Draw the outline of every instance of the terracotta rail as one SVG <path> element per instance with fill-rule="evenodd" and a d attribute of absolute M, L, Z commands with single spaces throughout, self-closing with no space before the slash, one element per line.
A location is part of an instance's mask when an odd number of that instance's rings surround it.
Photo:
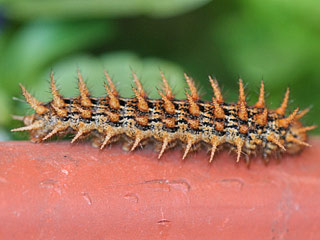
<path fill-rule="evenodd" d="M 273 159 L 267 167 L 260 159 L 254 159 L 249 169 L 244 162 L 235 164 L 235 155 L 224 152 L 218 154 L 212 164 L 207 163 L 209 156 L 203 151 L 190 155 L 185 161 L 181 160 L 182 154 L 180 150 L 168 151 L 161 160 L 156 159 L 157 154 L 149 148 L 129 153 L 123 151 L 120 146 L 113 146 L 102 151 L 91 147 L 89 143 L 72 145 L 66 142 L 54 142 L 42 144 L 34 144 L 27 142 L 0 142 L 0 239 L 292 239 L 320 239 L 320 138 L 311 140 L 312 147 L 306 150 L 300 155 L 283 157 L 279 162 Z"/>

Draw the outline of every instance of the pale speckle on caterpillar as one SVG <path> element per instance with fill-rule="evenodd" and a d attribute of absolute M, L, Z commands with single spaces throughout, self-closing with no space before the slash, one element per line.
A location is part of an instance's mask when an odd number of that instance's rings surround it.
<path fill-rule="evenodd" d="M 208 146 L 211 151 L 210 158 L 211 163 L 216 151 L 221 148 L 229 148 L 237 153 L 237 162 L 240 162 L 241 152 L 245 155 L 248 164 L 250 155 L 261 154 L 267 160 L 269 155 L 278 155 L 285 152 L 292 154 L 299 152 L 306 146 L 310 146 L 307 142 L 307 131 L 314 129 L 316 126 L 303 127 L 299 120 L 310 110 L 307 109 L 299 112 L 298 108 L 288 116 L 285 115 L 289 97 L 289 88 L 286 92 L 284 99 L 280 107 L 275 110 L 270 110 L 265 107 L 264 90 L 264 83 L 261 82 L 260 92 L 257 103 L 252 106 L 247 106 L 242 80 L 239 78 L 239 99 L 237 103 L 225 103 L 216 79 L 209 78 L 215 97 L 210 101 L 201 101 L 192 79 L 184 74 L 191 93 L 186 92 L 186 99 L 181 100 L 175 99 L 170 87 L 162 72 L 163 91 L 158 90 L 161 99 L 152 99 L 148 98 L 136 74 L 132 73 L 136 88 L 132 89 L 136 97 L 131 98 L 121 98 L 109 75 L 105 72 L 107 83 L 105 87 L 108 97 L 92 98 L 78 70 L 78 85 L 80 92 L 80 96 L 72 98 L 63 98 L 59 93 L 54 80 L 53 73 L 51 73 L 51 90 L 53 98 L 49 103 L 42 103 L 35 98 L 20 84 L 25 99 L 36 112 L 31 115 L 23 117 L 24 127 L 12 129 L 13 132 L 22 131 L 29 131 L 32 142 L 42 142 L 56 135 L 63 136 L 70 133 L 74 135 L 71 144 L 80 138 L 92 137 L 94 143 L 102 149 L 108 144 L 123 139 L 131 151 L 153 140 L 159 152 L 158 159 L 162 156 L 165 150 L 173 147 L 179 143 L 184 149 L 183 160 L 191 150 L 196 150 L 202 145 Z"/>

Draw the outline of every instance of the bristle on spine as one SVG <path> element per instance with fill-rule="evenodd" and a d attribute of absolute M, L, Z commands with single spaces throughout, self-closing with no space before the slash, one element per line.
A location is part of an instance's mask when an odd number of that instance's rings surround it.
<path fill-rule="evenodd" d="M 265 101 L 264 94 L 265 96 L 264 87 L 264 83 L 265 82 L 261 81 L 260 91 L 258 100 L 256 104 L 254 106 L 258 108 L 264 108 L 265 106 Z"/>
<path fill-rule="evenodd" d="M 192 99 L 196 101 L 200 99 L 199 98 L 196 87 L 195 86 L 193 79 L 191 78 L 185 73 L 184 75 L 187 83 L 189 87 L 191 94 Z"/>
<path fill-rule="evenodd" d="M 224 103 L 223 97 L 218 84 L 217 80 L 214 78 L 213 80 L 210 75 L 209 78 L 209 80 L 213 90 L 215 97 L 216 100 L 218 104 Z"/>
<path fill-rule="evenodd" d="M 85 107 L 91 107 L 92 105 L 92 103 L 90 99 L 90 94 L 88 89 L 85 83 L 81 74 L 80 70 L 78 70 L 78 85 L 80 93 L 81 101 L 81 105 Z"/>
<path fill-rule="evenodd" d="M 240 77 L 239 82 L 239 99 L 238 103 L 239 107 L 239 111 L 238 114 L 240 119 L 244 121 L 248 121 L 248 114 L 247 110 L 244 89 L 242 80 Z"/>
<path fill-rule="evenodd" d="M 164 72 L 160 72 L 163 83 L 163 89 L 165 93 L 166 98 L 170 100 L 171 100 L 175 97 L 174 96 L 170 87 L 163 73 Z"/>
<path fill-rule="evenodd" d="M 44 106 L 42 102 L 38 101 L 36 98 L 32 97 L 30 93 L 26 90 L 22 84 L 20 84 L 20 86 L 22 90 L 22 92 L 26 100 L 30 105 L 36 112 L 37 114 L 42 115 L 48 112 L 49 110 L 48 108 Z"/>
<path fill-rule="evenodd" d="M 285 96 L 281 105 L 279 108 L 275 110 L 275 112 L 281 115 L 284 115 L 286 111 L 287 106 L 288 104 L 290 91 L 288 87 L 285 94 Z"/>

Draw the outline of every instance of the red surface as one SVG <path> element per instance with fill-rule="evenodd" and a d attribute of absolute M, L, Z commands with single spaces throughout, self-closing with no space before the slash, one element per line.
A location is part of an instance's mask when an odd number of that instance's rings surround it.
<path fill-rule="evenodd" d="M 120 146 L 113 146 L 102 151 L 91 147 L 89 143 L 72 145 L 66 142 L 56 142 L 41 144 L 34 144 L 27 142 L 0 142 L 0 239 L 291 239 L 320 239 L 320 139 L 313 139 L 310 143 L 314 146 L 305 150 L 301 155 L 284 157 L 280 162 L 274 160 L 266 167 L 260 159 L 254 159 L 249 169 L 244 162 L 236 164 L 234 155 L 224 152 L 218 154 L 212 164 L 207 163 L 209 156 L 203 151 L 190 155 L 185 161 L 181 160 L 182 152 L 178 150 L 167 152 L 160 161 L 156 159 L 157 154 L 150 149 L 139 150 L 132 153 L 123 152 Z"/>

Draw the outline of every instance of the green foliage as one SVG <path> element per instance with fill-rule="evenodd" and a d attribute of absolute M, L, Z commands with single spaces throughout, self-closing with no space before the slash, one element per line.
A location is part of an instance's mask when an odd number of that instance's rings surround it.
<path fill-rule="evenodd" d="M 110 0 L 45 0 L 47 1 L 40 0 L 7 0 L 5 5 L 7 8 L 8 14 L 11 18 L 26 19 L 34 18 L 34 16 L 57 18 L 93 18 L 109 16 L 110 17 L 121 17 L 143 15 L 154 17 L 166 17 L 178 15 L 190 11 L 209 2 L 211 0 L 160 0 L 162 1 L 154 0 L 122 0 L 120 1 Z"/>
<path fill-rule="evenodd" d="M 77 84 L 77 69 L 79 68 L 83 76 L 86 81 L 92 95 L 98 97 L 107 95 L 103 85 L 105 81 L 104 70 L 108 71 L 120 93 L 122 97 L 133 97 L 132 87 L 136 86 L 133 84 L 132 70 L 136 73 L 143 86 L 147 91 L 150 98 L 159 98 L 156 88 L 161 89 L 161 80 L 160 69 L 162 69 L 167 79 L 171 84 L 177 93 L 176 97 L 180 98 L 184 97 L 184 89 L 186 86 L 183 76 L 183 70 L 176 65 L 167 61 L 151 58 L 142 59 L 132 53 L 126 52 L 118 52 L 116 53 L 110 53 L 97 57 L 86 55 L 75 55 L 56 63 L 53 67 L 55 73 L 55 77 L 62 94 L 67 97 L 72 97 L 78 95 Z M 49 75 L 50 69 L 46 69 L 39 79 L 40 84 L 38 84 L 34 87 L 34 91 L 38 93 L 37 98 L 47 101 L 51 99 L 51 94 L 49 91 L 49 82 L 42 79 L 49 79 Z"/>
<path fill-rule="evenodd" d="M 270 93 L 267 99 L 268 106 L 275 108 L 279 105 L 286 88 L 290 86 L 292 100 L 289 108 L 314 106 L 311 111 L 303 120 L 307 125 L 320 123 L 320 98 L 318 97 L 320 88 L 320 33 L 319 29 L 320 13 L 320 2 L 311 0 L 301 1 L 276 1 L 236 0 L 231 2 L 202 0 L 124 0 L 120 1 L 104 0 L 0 0 L 0 8 L 7 21 L 2 22 L 0 13 L 0 127 L 0 139 L 4 130 L 9 134 L 9 129 L 18 123 L 11 119 L 11 114 L 22 115 L 31 111 L 26 104 L 12 100 L 13 96 L 21 98 L 21 93 L 17 83 L 22 83 L 42 101 L 50 100 L 48 79 L 52 68 L 63 96 L 74 96 L 78 93 L 76 87 L 76 72 L 79 67 L 94 96 L 105 96 L 103 88 L 104 75 L 102 70 L 107 70 L 117 84 L 122 95 L 127 97 L 132 96 L 132 82 L 131 69 L 137 73 L 151 97 L 157 98 L 156 88 L 161 88 L 160 68 L 164 73 L 175 90 L 177 98 L 183 98 L 185 85 L 183 78 L 184 71 L 194 78 L 204 99 L 209 99 L 212 95 L 207 76 L 210 74 L 216 76 L 228 101 L 237 101 L 237 79 L 240 75 L 248 85 L 247 90 L 250 104 L 257 100 L 258 88 L 262 77 L 266 84 L 266 91 Z M 320 132 L 320 128 L 313 132 Z"/>

